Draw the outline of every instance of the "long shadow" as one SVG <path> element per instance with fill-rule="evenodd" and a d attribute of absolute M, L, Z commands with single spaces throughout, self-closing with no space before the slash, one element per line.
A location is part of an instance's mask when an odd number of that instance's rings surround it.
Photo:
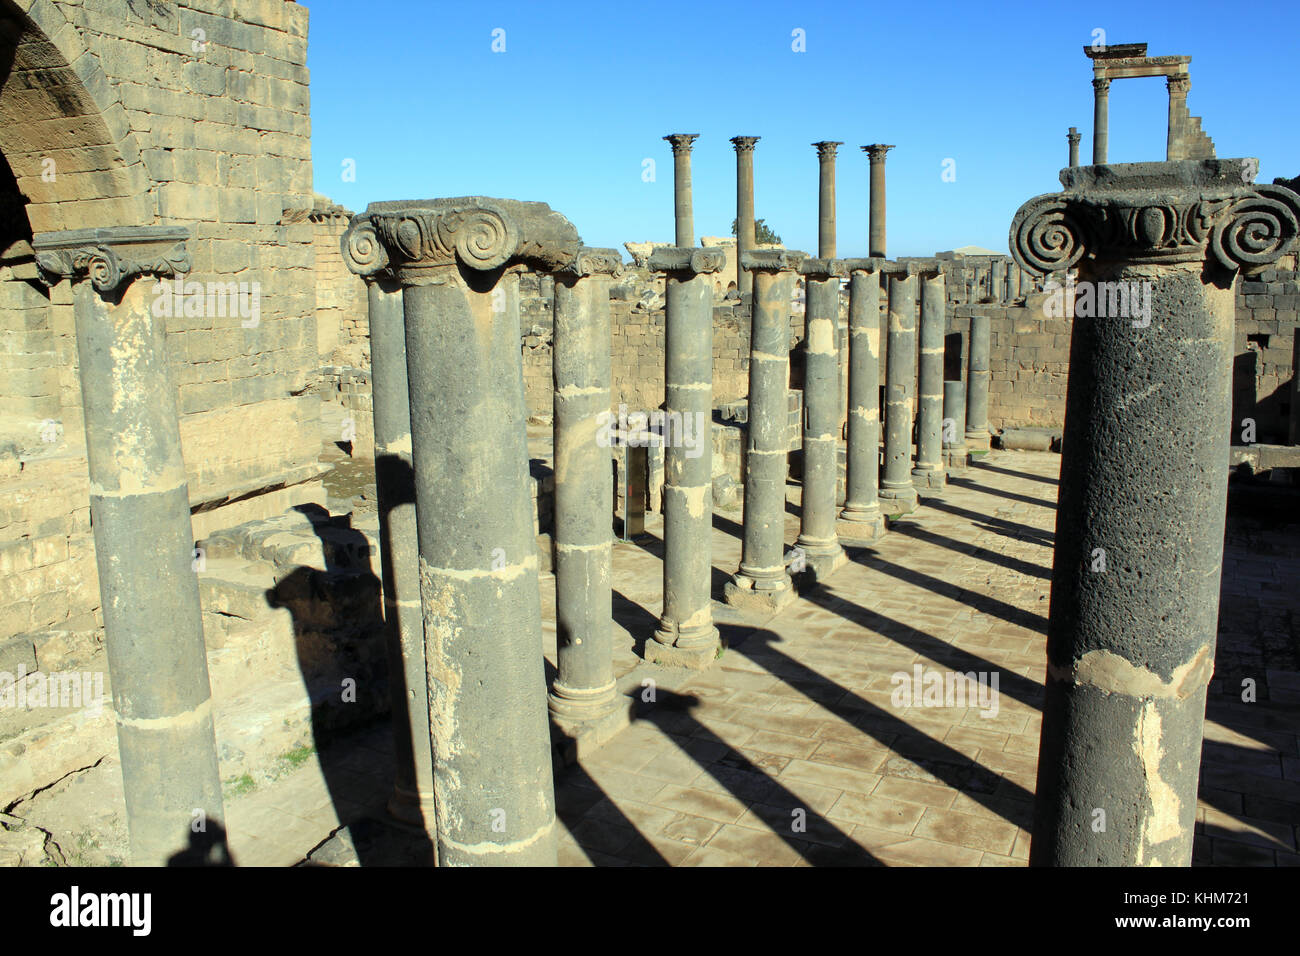
<path fill-rule="evenodd" d="M 741 652 L 751 661 L 770 670 L 769 659 L 779 662 L 782 673 L 795 674 L 800 684 L 821 685 L 837 693 L 836 702 L 830 709 L 862 730 L 864 734 L 903 757 L 937 779 L 957 790 L 1019 827 L 1028 828 L 1031 824 L 1033 794 L 1012 781 L 1003 778 L 947 745 L 914 728 L 898 717 L 773 647 L 775 635 L 771 631 L 757 630 L 750 634 Z M 817 699 L 800 689 L 811 700 Z M 795 681 L 789 684 L 799 690 Z"/>
<path fill-rule="evenodd" d="M 959 541 L 926 529 L 910 521 L 902 520 L 891 524 L 890 529 L 911 538 L 939 546 L 959 553 L 966 554 L 1028 576 L 1047 580 L 1051 579 L 1051 569 L 1018 559 L 1012 556 L 998 553 L 979 546 Z"/>
<path fill-rule="evenodd" d="M 953 670 L 964 672 L 972 670 L 996 671 L 1000 673 L 999 692 L 1008 694 L 1023 703 L 1041 710 L 1043 689 L 1037 682 L 999 666 L 974 652 L 956 647 L 946 641 L 821 589 L 816 589 L 800 595 L 811 602 L 855 624 L 869 629 L 909 649 Z"/>
<path fill-rule="evenodd" d="M 1041 499 L 995 488 L 980 484 L 968 478 L 956 476 L 949 476 L 948 482 L 958 487 L 987 494 L 995 495 L 1053 510 L 1057 507 L 1056 503 Z"/>
<path fill-rule="evenodd" d="M 386 633 L 382 612 L 380 581 L 371 568 L 369 539 L 351 525 L 351 515 L 333 517 L 318 504 L 305 504 L 294 508 L 308 519 L 323 548 L 325 570 L 299 566 L 265 593 L 270 607 L 288 609 L 292 616 L 300 670 L 311 701 L 312 742 L 335 810 L 344 826 L 359 822 L 347 818 L 350 805 L 372 803 L 384 797 L 376 788 L 393 786 L 396 759 L 379 775 L 363 777 L 353 769 L 356 751 L 348 748 L 348 735 L 368 715 L 392 710 L 387 681 L 392 677 L 384 648 Z M 385 865 L 383 854 L 372 852 L 369 841 L 355 842 L 360 865 Z M 413 831 L 410 839 L 428 844 L 428 837 Z"/>
<path fill-rule="evenodd" d="M 612 589 L 612 618 L 629 632 L 633 639 L 633 650 L 638 658 L 643 658 L 645 645 L 659 625 L 659 620 L 651 612 L 616 589 Z"/>
<path fill-rule="evenodd" d="M 622 857 L 635 866 L 669 866 L 666 859 L 619 808 L 617 802 L 600 787 L 580 764 L 576 763 L 556 771 L 555 782 L 556 814 L 581 849 L 614 857 Z M 599 816 L 589 816 L 589 812 L 598 807 Z"/>
<path fill-rule="evenodd" d="M 1054 548 L 1054 533 L 1003 518 L 987 515 L 957 506 L 946 500 L 935 498 L 926 501 L 926 507 L 967 519 L 990 530 L 1013 538 L 1029 540 L 1048 548 Z"/>
<path fill-rule="evenodd" d="M 993 597 L 976 593 L 924 573 L 901 567 L 884 560 L 872 549 L 849 552 L 850 559 L 908 583 L 925 588 L 936 594 L 964 604 L 976 610 L 998 617 L 1007 622 L 1046 634 L 1048 621 L 1046 617 L 1016 607 Z"/>
<path fill-rule="evenodd" d="M 713 526 L 716 530 L 720 530 L 738 540 L 743 540 L 743 525 L 714 511 L 712 517 Z"/>
<path fill-rule="evenodd" d="M 1059 480 L 1047 477 L 1000 467 L 980 460 L 975 460 L 970 463 L 970 467 L 1018 478 L 1035 481 L 1055 486 L 1059 486 Z"/>

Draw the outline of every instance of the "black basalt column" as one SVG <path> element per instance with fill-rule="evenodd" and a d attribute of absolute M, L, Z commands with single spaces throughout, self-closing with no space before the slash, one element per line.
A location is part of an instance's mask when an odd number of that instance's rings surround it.
<path fill-rule="evenodd" d="M 783 559 L 787 468 L 791 432 L 788 404 L 790 300 L 795 276 L 804 253 L 781 250 L 764 250 L 744 255 L 741 266 L 756 276 L 751 341 L 742 554 L 738 571 L 724 587 L 727 604 L 771 613 L 793 601 L 794 589 Z"/>
<path fill-rule="evenodd" d="M 649 259 L 650 269 L 666 273 L 664 515 L 663 609 L 659 627 L 644 649 L 647 662 L 700 669 L 708 667 L 722 650 L 718 630 L 713 624 L 711 603 L 712 461 L 711 425 L 712 411 L 712 274 L 720 271 L 726 258 L 720 249 L 665 247 L 654 250 Z"/>
<path fill-rule="evenodd" d="M 752 295 L 755 277 L 740 263 L 745 254 L 756 246 L 754 201 L 754 168 L 753 163 L 755 146 L 760 137 L 754 136 L 737 136 L 730 139 L 735 149 L 737 161 L 737 196 L 736 247 L 738 292 L 743 296 Z"/>
<path fill-rule="evenodd" d="M 974 456 L 986 456 L 990 449 L 990 433 L 988 427 L 988 413 L 990 374 L 990 327 L 988 313 L 976 310 L 971 314 L 968 350 L 966 429 L 965 437 L 970 454 Z"/>
<path fill-rule="evenodd" d="M 890 275 L 888 310 L 888 339 L 886 361 L 884 468 L 878 495 L 882 511 L 887 515 L 904 514 L 916 510 L 918 498 L 911 476 L 911 440 L 917 359 L 916 274 Z"/>
<path fill-rule="evenodd" d="M 1234 316 L 1232 285 L 1238 267 L 1265 265 L 1294 247 L 1300 228 L 1300 196 L 1280 186 L 1251 186 L 1256 160 L 1218 159 L 1071 168 L 1060 173 L 1065 192 L 1040 196 L 1021 207 L 1011 227 L 1011 245 L 1019 262 L 1039 274 L 1077 267 L 1082 283 L 1124 283 L 1129 291 L 1130 314 L 1074 318 L 1047 645 L 1047 677 L 1030 861 L 1032 865 L 1187 866 L 1191 860 L 1206 692 L 1214 664 L 1227 488 Z"/>
<path fill-rule="evenodd" d="M 942 445 L 945 469 L 951 473 L 965 471 L 968 455 L 965 439 L 966 389 L 963 380 L 946 380 L 943 384 L 943 410 Z"/>
<path fill-rule="evenodd" d="M 614 674 L 611 569 L 613 490 L 610 480 L 611 442 L 601 440 L 602 424 L 609 420 L 611 379 L 609 281 L 622 272 L 621 257 L 614 249 L 583 249 L 572 265 L 556 274 L 554 293 L 554 375 L 555 571 L 558 672 L 548 700 L 553 721 L 570 737 L 607 736 L 626 723 L 628 698 L 617 695 Z"/>
<path fill-rule="evenodd" d="M 351 271 L 363 277 L 367 284 L 375 449 L 376 490 L 380 525 L 380 555 L 389 661 L 396 765 L 394 794 L 387 808 L 394 817 L 432 833 L 435 829 L 433 775 L 419 572 L 415 482 L 411 456 L 411 433 L 405 333 L 401 285 L 387 269 L 372 271 L 374 236 L 364 221 L 359 233 L 349 228 L 340 239 L 341 255 Z"/>
<path fill-rule="evenodd" d="M 374 203 L 353 224 L 355 257 L 374 256 L 373 268 L 391 267 L 403 289 L 422 602 L 439 862 L 443 865 L 555 865 L 555 819 L 542 640 L 537 548 L 531 513 L 518 310 L 518 266 L 527 265 L 549 273 L 572 262 L 581 244 L 572 225 L 544 204 L 466 196 L 458 199 Z"/>
<path fill-rule="evenodd" d="M 71 279 L 90 484 L 90 506 L 126 808 L 131 864 L 149 866 L 229 862 L 213 720 L 185 464 L 182 457 L 175 389 L 169 369 L 163 318 L 156 314 L 152 278 L 188 272 L 187 230 L 177 227 L 135 227 L 37 234 L 32 243 L 41 272 L 48 283 Z"/>
<path fill-rule="evenodd" d="M 921 292 L 916 427 L 917 445 L 915 466 L 912 471 L 913 484 L 921 495 L 939 495 L 945 486 L 946 480 L 942 457 L 942 425 L 945 306 L 945 278 L 941 272 L 921 276 Z"/>
<path fill-rule="evenodd" d="M 808 259 L 799 268 L 806 281 L 803 446 L 803 468 L 799 535 L 796 541 L 797 558 L 804 565 L 803 576 L 814 581 L 823 580 L 848 561 L 836 531 L 840 394 L 839 355 L 837 334 L 840 278 L 845 272 L 841 261 L 832 259 Z"/>
<path fill-rule="evenodd" d="M 857 542 L 871 542 L 884 532 L 884 521 L 879 502 L 880 442 L 879 371 L 881 347 L 880 311 L 881 277 L 879 260 L 845 259 L 845 267 L 850 272 L 848 406 L 846 472 L 846 503 L 840 513 L 838 531 L 841 538 Z"/>

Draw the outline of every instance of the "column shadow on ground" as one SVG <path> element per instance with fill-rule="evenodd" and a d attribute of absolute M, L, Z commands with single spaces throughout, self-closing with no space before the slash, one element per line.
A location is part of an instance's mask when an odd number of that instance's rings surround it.
<path fill-rule="evenodd" d="M 1059 486 L 1059 480 L 1057 479 L 1014 470 L 994 465 L 982 460 L 975 460 L 970 462 L 969 467 L 975 468 L 1004 475 L 1011 477 L 1034 481 L 1055 486 Z"/>
<path fill-rule="evenodd" d="M 947 481 L 954 486 L 969 490 L 1002 497 L 1056 511 L 1057 504 L 1051 501 L 991 487 L 976 482 L 969 478 L 957 476 L 949 476 Z"/>
<path fill-rule="evenodd" d="M 969 520 L 982 530 L 989 530 L 1015 539 L 1029 541 L 1050 548 L 1054 548 L 1054 533 L 1028 525 L 1002 518 L 984 514 L 966 509 L 939 498 L 931 498 L 926 503 L 926 507 Z"/>
<path fill-rule="evenodd" d="M 911 538 L 938 546 L 958 553 L 970 555 L 984 561 L 1030 577 L 1051 580 L 1051 569 L 1004 554 L 998 553 L 974 544 L 960 541 L 927 529 L 911 520 L 905 519 L 891 522 L 890 530 Z"/>

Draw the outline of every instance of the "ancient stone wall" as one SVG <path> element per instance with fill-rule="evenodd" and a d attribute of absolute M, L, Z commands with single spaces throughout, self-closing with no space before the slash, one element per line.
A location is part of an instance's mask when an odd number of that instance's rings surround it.
<path fill-rule="evenodd" d="M 1235 357 L 1233 379 L 1233 444 L 1242 444 L 1243 418 L 1255 421 L 1255 443 L 1290 444 L 1288 433 L 1297 410 L 1292 405 L 1292 382 L 1294 374 L 1296 330 L 1300 307 L 1300 272 L 1296 271 L 1295 257 L 1291 256 L 1274 268 L 1270 268 L 1253 277 L 1242 276 L 1235 287 L 1236 307 Z"/>

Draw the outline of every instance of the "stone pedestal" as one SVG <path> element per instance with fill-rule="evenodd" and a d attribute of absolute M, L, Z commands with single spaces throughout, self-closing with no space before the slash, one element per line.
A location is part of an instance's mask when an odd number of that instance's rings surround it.
<path fill-rule="evenodd" d="M 850 275 L 849 332 L 849 405 L 846 466 L 846 501 L 836 530 L 842 539 L 855 543 L 870 543 L 884 532 L 884 521 L 878 498 L 880 455 L 879 371 L 881 338 L 880 321 L 880 260 L 844 260 Z"/>
<path fill-rule="evenodd" d="M 228 862 L 220 784 L 185 465 L 182 457 L 175 389 L 168 364 L 164 321 L 154 310 L 153 276 L 170 277 L 188 271 L 187 230 L 179 227 L 133 227 L 36 234 L 32 244 L 43 279 L 52 285 L 65 278 L 73 282 L 74 316 L 90 484 L 90 504 L 132 865 L 157 866 Z"/>
<path fill-rule="evenodd" d="M 988 427 L 988 410 L 990 374 L 990 331 L 988 314 L 976 313 L 971 315 L 968 348 L 966 427 L 966 441 L 970 455 L 980 457 L 987 455 L 990 449 L 990 433 Z"/>
<path fill-rule="evenodd" d="M 613 664 L 611 566 L 613 492 L 610 477 L 611 451 L 608 443 L 600 440 L 602 422 L 609 421 L 611 384 L 609 281 L 622 272 L 621 258 L 615 249 L 583 249 L 572 264 L 556 274 L 554 304 L 554 514 L 557 647 L 557 673 L 549 698 L 549 710 L 556 726 L 571 739 L 595 735 L 605 739 L 629 722 L 629 698 L 617 694 Z"/>
<path fill-rule="evenodd" d="M 917 362 L 916 274 L 890 275 L 888 310 L 888 340 L 886 363 L 884 470 L 878 495 L 881 509 L 886 515 L 906 514 L 917 509 L 918 499 L 911 475 L 911 438 Z"/>
<path fill-rule="evenodd" d="M 437 816 L 438 857 L 441 865 L 555 865 L 555 819 L 540 612 L 537 546 L 532 523 L 518 314 L 518 265 L 552 272 L 573 262 L 581 244 L 572 224 L 544 204 L 466 196 L 456 199 L 374 203 L 352 224 L 351 258 L 372 268 L 390 267 L 403 288 L 422 601 Z"/>
<path fill-rule="evenodd" d="M 741 267 L 756 275 L 751 342 L 742 555 L 738 571 L 723 588 L 728 605 L 765 613 L 773 613 L 793 601 L 795 593 L 783 560 L 787 465 L 790 442 L 790 425 L 787 394 L 789 371 L 789 315 L 794 279 L 804 254 L 785 250 L 764 250 L 744 255 Z"/>
<path fill-rule="evenodd" d="M 745 253 L 752 250 L 756 244 L 755 231 L 753 157 L 755 146 L 760 137 L 754 136 L 737 136 L 730 139 L 735 149 L 737 161 L 737 206 L 736 229 L 737 285 L 741 296 L 752 296 L 755 277 L 740 264 Z"/>
<path fill-rule="evenodd" d="M 1133 282 L 1151 308 L 1138 315 L 1074 320 L 1048 633 L 1047 681 L 1030 860 L 1032 865 L 1190 865 L 1206 692 L 1214 664 L 1226 498 L 1234 308 L 1231 283 L 1239 266 L 1263 266 L 1294 247 L 1300 228 L 1300 196 L 1279 186 L 1249 186 L 1258 166 L 1256 160 L 1224 159 L 1082 167 L 1061 171 L 1064 192 L 1040 196 L 1021 207 L 1011 227 L 1011 245 L 1019 262 L 1041 274 L 1078 266 L 1080 282 Z"/>
<path fill-rule="evenodd" d="M 664 564 L 663 609 L 658 630 L 645 646 L 645 660 L 662 665 L 707 668 L 721 652 L 719 633 L 712 620 L 711 583 L 712 483 L 711 479 L 712 355 L 712 275 L 720 270 L 725 258 L 721 250 L 663 246 L 650 254 L 650 269 L 666 273 L 665 342 L 665 406 L 667 426 L 678 434 L 666 436 L 664 492 Z"/>
<path fill-rule="evenodd" d="M 869 155 L 870 170 L 869 175 L 869 229 L 868 252 L 869 257 L 886 258 L 886 194 L 885 171 L 886 153 L 895 146 L 883 144 L 871 144 L 860 148 Z"/>
<path fill-rule="evenodd" d="M 840 277 L 845 273 L 841 262 L 831 259 L 808 259 L 799 267 L 806 281 L 803 459 L 800 532 L 795 544 L 802 557 L 805 569 L 800 576 L 812 582 L 823 580 L 846 562 L 847 558 L 838 540 L 836 530 L 838 467 L 839 380 L 837 334 Z"/>
<path fill-rule="evenodd" d="M 968 463 L 968 451 L 965 439 L 965 426 L 966 396 L 965 383 L 960 380 L 945 380 L 943 384 L 943 409 L 942 446 L 945 469 L 950 473 L 964 473 Z"/>
<path fill-rule="evenodd" d="M 945 279 L 942 273 L 922 275 L 921 282 L 920 334 L 918 381 L 918 398 L 916 422 L 917 447 L 915 465 L 912 471 L 913 485 L 921 495 L 940 496 L 946 483 L 942 454 L 944 330 L 945 324 Z"/>

